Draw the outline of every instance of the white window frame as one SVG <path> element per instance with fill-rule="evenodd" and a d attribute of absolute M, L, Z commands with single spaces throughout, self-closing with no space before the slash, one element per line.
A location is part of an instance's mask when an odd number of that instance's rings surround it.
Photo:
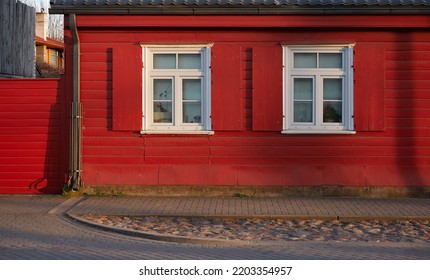
<path fill-rule="evenodd" d="M 283 129 L 282 133 L 287 134 L 354 134 L 353 103 L 354 96 L 353 91 L 353 50 L 354 44 L 349 44 L 345 45 L 283 45 L 283 112 L 284 116 L 283 121 Z M 300 122 L 294 122 L 293 100 L 294 96 L 293 87 L 293 78 L 313 78 L 313 121 L 308 123 Z M 342 99 L 342 123 L 331 123 L 323 122 L 322 118 L 323 112 L 323 78 L 342 78 L 343 82 Z M 342 53 L 342 68 L 294 68 L 293 58 L 295 53 Z"/>
<path fill-rule="evenodd" d="M 211 127 L 211 77 L 210 73 L 211 50 L 212 44 L 184 45 L 162 45 L 150 44 L 148 45 L 141 45 L 142 49 L 143 68 L 142 75 L 143 102 L 142 106 L 143 112 L 141 134 L 213 134 Z M 172 90 L 173 100 L 173 119 L 172 123 L 154 123 L 153 104 L 152 81 L 157 78 L 160 79 L 172 79 L 174 89 Z M 201 112 L 201 121 L 199 124 L 195 123 L 187 123 L 182 121 L 182 89 L 180 86 L 182 79 L 202 79 Z M 153 69 L 153 54 L 201 54 L 201 69 Z"/>

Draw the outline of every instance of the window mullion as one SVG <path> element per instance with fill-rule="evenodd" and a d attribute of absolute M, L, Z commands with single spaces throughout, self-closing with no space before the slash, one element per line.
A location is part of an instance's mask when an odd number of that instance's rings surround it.
<path fill-rule="evenodd" d="M 321 75 L 315 75 L 315 93 L 314 91 L 315 97 L 315 122 L 316 126 L 321 126 L 323 123 L 322 117 L 323 103 L 323 79 Z"/>
<path fill-rule="evenodd" d="M 346 93 L 347 89 L 347 83 L 345 75 L 341 76 L 342 80 L 342 113 L 343 111 L 342 118 L 342 126 L 343 124 L 345 127 L 348 122 L 349 114 L 350 114 L 349 109 L 347 105 L 349 101 Z"/>
<path fill-rule="evenodd" d="M 174 116 L 175 116 L 174 122 L 174 126 L 180 127 L 182 124 L 182 80 L 180 74 L 175 74 L 174 77 L 175 91 L 173 100 L 174 104 L 175 112 Z"/>

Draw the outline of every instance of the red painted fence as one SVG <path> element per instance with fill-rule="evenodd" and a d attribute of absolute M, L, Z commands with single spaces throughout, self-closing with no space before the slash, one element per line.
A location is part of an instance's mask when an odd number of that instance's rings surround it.
<path fill-rule="evenodd" d="M 65 139 L 63 134 L 68 128 L 63 122 L 68 120 L 65 117 L 61 90 L 63 81 L 56 79 L 0 79 L 0 194 L 26 194 L 61 193 L 66 169 L 67 172 L 67 147 L 62 139 Z"/>

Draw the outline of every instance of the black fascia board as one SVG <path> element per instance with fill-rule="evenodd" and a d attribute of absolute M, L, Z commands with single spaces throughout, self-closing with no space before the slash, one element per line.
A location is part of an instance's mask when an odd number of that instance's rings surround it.
<path fill-rule="evenodd" d="M 90 6 L 86 5 L 78 6 L 74 5 L 66 6 L 61 5 L 55 6 L 50 7 L 50 14 L 73 14 L 100 15 L 104 14 L 109 15 L 205 15 L 286 15 L 290 14 L 305 15 L 395 15 L 425 15 L 430 14 L 430 6 L 334 6 L 330 7 L 326 6 L 271 6 L 273 7 L 265 6 L 214 6 L 210 7 L 206 6 L 148 6 L 120 6 L 116 5 L 108 6 Z"/>

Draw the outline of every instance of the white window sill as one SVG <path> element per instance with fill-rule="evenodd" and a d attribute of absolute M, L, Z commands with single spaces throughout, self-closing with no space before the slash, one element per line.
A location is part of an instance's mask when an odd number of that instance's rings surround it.
<path fill-rule="evenodd" d="M 283 134 L 345 134 L 349 135 L 356 134 L 356 131 L 337 130 L 284 130 L 280 132 Z"/>
<path fill-rule="evenodd" d="M 152 130 L 150 131 L 140 131 L 140 134 L 172 134 L 179 135 L 177 134 L 192 135 L 214 135 L 214 131 L 190 131 L 166 130 Z"/>

